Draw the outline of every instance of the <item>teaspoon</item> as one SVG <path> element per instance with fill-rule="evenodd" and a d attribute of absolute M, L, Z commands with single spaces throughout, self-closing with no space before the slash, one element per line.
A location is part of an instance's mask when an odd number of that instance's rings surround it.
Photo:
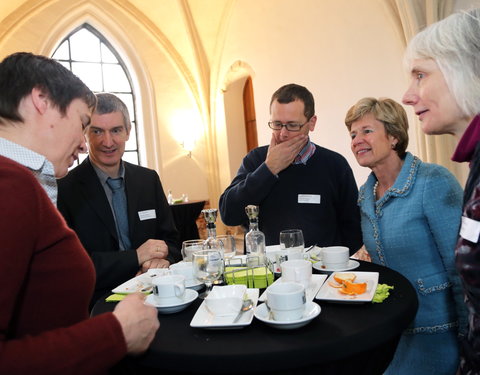
<path fill-rule="evenodd" d="M 233 321 L 233 323 L 237 323 L 239 319 L 240 319 L 244 312 L 249 311 L 253 306 L 253 302 L 251 299 L 247 299 L 243 301 L 242 306 L 240 311 L 237 315 Z"/>

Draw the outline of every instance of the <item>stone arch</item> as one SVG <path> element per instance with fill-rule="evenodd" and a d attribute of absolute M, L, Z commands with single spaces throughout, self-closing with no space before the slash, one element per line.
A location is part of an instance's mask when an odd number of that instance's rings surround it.
<path fill-rule="evenodd" d="M 246 138 L 244 129 L 243 100 L 243 88 L 248 77 L 254 78 L 255 74 L 253 69 L 248 63 L 241 61 L 237 61 L 231 65 L 226 74 L 220 89 L 219 95 L 223 104 L 223 108 L 217 107 L 219 112 L 223 109 L 223 121 L 217 123 L 217 135 L 219 150 L 219 155 L 225 155 L 219 159 L 220 175 L 222 186 L 227 186 L 235 175 L 242 160 L 246 153 Z"/>

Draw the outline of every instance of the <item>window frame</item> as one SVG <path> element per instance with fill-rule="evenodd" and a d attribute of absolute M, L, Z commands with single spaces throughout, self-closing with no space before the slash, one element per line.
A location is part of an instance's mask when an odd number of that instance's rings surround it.
<path fill-rule="evenodd" d="M 63 64 L 68 64 L 68 69 L 72 72 L 72 63 L 88 63 L 99 64 L 101 67 L 101 76 L 102 80 L 101 85 L 102 91 L 93 91 L 94 93 L 105 92 L 104 75 L 104 71 L 103 70 L 105 65 L 119 65 L 124 73 L 130 87 L 130 91 L 107 91 L 113 94 L 128 95 L 132 95 L 132 107 L 133 113 L 130 113 L 132 129 L 134 129 L 135 141 L 135 148 L 126 149 L 124 154 L 135 154 L 137 162 L 133 164 L 141 165 L 142 159 L 140 149 L 139 135 L 138 126 L 139 128 L 136 101 L 136 95 L 132 78 L 130 73 L 122 58 L 113 45 L 108 40 L 105 36 L 89 23 L 85 22 L 75 28 L 65 36 L 51 54 L 52 58 Z M 117 60 L 117 63 L 107 62 L 102 62 L 102 56 L 100 53 L 100 61 L 93 61 L 76 60 L 72 59 L 72 52 L 70 38 L 82 29 L 85 29 L 99 39 L 99 47 L 103 43 L 109 50 Z M 64 46 L 64 43 L 67 43 L 68 53 L 68 59 L 61 59 L 53 57 L 60 47 Z M 77 163 L 81 162 L 80 158 Z"/>

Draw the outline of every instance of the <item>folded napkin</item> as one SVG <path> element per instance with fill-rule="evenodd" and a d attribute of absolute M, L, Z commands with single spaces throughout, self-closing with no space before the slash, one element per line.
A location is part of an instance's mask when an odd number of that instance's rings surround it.
<path fill-rule="evenodd" d="M 124 299 L 128 294 L 125 294 L 117 293 L 109 296 L 104 300 L 107 302 L 118 302 Z M 151 293 L 151 288 L 149 288 L 149 290 L 142 293 L 146 295 L 152 294 Z"/>
<path fill-rule="evenodd" d="M 392 286 L 390 286 L 386 284 L 378 284 L 374 296 L 372 300 L 372 303 L 382 303 L 385 299 L 389 297 L 390 294 L 389 290 L 395 288 Z"/>
<path fill-rule="evenodd" d="M 257 267 L 253 268 L 241 267 L 226 267 L 224 274 L 225 280 L 227 284 L 238 284 L 245 285 L 250 288 L 257 288 L 262 289 L 273 283 L 274 279 L 273 273 L 266 267 Z"/>
<path fill-rule="evenodd" d="M 109 296 L 104 300 L 107 302 L 118 302 L 124 299 L 125 298 L 127 294 L 113 294 Z"/>

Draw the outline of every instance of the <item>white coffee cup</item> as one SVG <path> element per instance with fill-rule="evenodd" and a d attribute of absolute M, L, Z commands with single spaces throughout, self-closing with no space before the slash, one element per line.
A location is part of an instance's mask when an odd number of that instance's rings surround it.
<path fill-rule="evenodd" d="M 154 298 L 159 304 L 166 305 L 173 305 L 181 303 L 184 301 L 185 291 L 185 277 L 182 275 L 168 275 L 166 276 L 161 276 L 153 278 L 152 282 L 153 286 L 153 292 Z"/>
<path fill-rule="evenodd" d="M 178 263 L 173 264 L 169 267 L 172 274 L 177 275 L 183 275 L 185 278 L 185 282 L 188 286 L 194 283 L 193 267 L 193 263 L 191 262 L 180 262 Z"/>
<path fill-rule="evenodd" d="M 321 252 L 322 256 L 322 262 L 326 269 L 337 270 L 344 269 L 348 267 L 349 257 L 349 248 L 341 246 L 333 246 L 329 247 L 324 247 Z"/>
<path fill-rule="evenodd" d="M 296 282 L 302 284 L 306 290 L 308 288 L 311 281 L 312 275 L 312 263 L 306 260 L 296 260 L 289 260 L 281 263 L 282 276 L 281 278 L 282 282 Z"/>
<path fill-rule="evenodd" d="M 302 318 L 305 307 L 306 300 L 305 289 L 303 285 L 295 282 L 282 282 L 273 284 L 267 288 L 267 303 L 272 312 L 273 319 L 277 321 L 294 321 Z"/>

